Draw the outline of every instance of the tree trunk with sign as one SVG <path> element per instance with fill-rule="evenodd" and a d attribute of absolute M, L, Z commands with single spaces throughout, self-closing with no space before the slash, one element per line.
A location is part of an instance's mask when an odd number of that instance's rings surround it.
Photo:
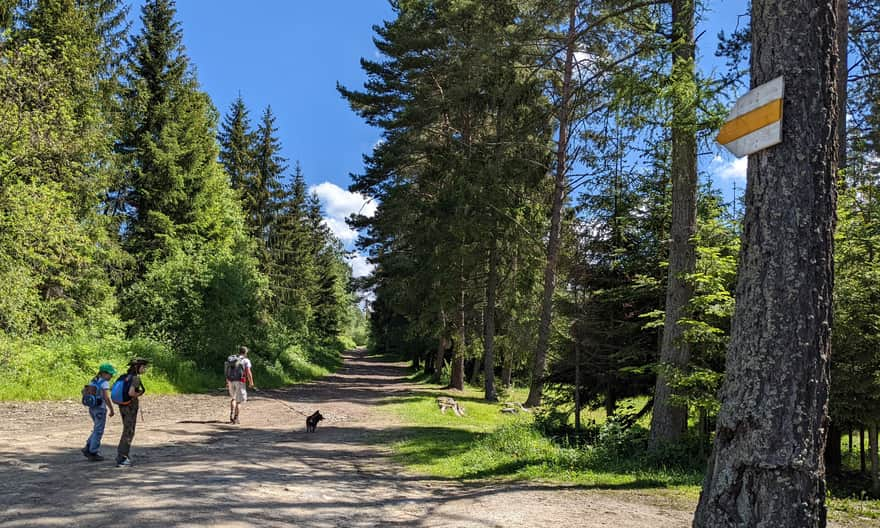
<path fill-rule="evenodd" d="M 783 107 L 783 143 L 753 154 L 749 160 L 746 206 L 735 311 L 716 437 L 694 522 L 695 527 L 761 526 L 790 527 L 826 526 L 824 449 L 828 422 L 827 405 L 833 271 L 832 257 L 836 199 L 835 185 L 838 160 L 837 137 L 837 28 L 835 0 L 808 0 L 782 3 L 770 0 L 752 0 L 752 53 L 751 78 L 754 87 L 784 75 L 786 92 Z"/>

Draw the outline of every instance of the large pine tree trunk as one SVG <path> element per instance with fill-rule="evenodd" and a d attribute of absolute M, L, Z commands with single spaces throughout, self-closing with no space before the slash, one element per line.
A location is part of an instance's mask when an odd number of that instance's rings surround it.
<path fill-rule="evenodd" d="M 485 378 L 484 393 L 486 401 L 497 401 L 498 397 L 495 389 L 494 368 L 495 361 L 494 356 L 495 314 L 498 277 L 498 252 L 497 241 L 490 233 L 489 258 L 489 265 L 486 289 L 486 304 L 484 310 L 484 374 Z"/>
<path fill-rule="evenodd" d="M 694 33 L 695 13 L 693 0 L 672 0 L 672 35 L 673 55 L 672 78 L 673 85 L 672 150 L 672 219 L 664 329 L 659 360 L 665 367 L 680 370 L 686 369 L 690 358 L 689 345 L 683 341 L 683 327 L 677 322 L 685 314 L 694 291 L 685 276 L 694 272 L 696 264 L 696 252 L 693 238 L 696 232 L 697 170 L 695 52 Z M 657 377 L 651 425 L 650 445 L 653 449 L 663 443 L 678 440 L 686 430 L 688 414 L 686 407 L 670 403 L 671 390 L 666 376 L 661 372 Z"/>
<path fill-rule="evenodd" d="M 824 451 L 826 432 L 833 268 L 832 250 L 836 200 L 835 187 L 837 164 L 837 24 L 834 0 L 803 0 L 799 2 L 752 0 L 752 53 L 751 80 L 753 87 L 785 75 L 783 143 L 750 156 L 736 305 L 715 442 L 693 526 L 718 528 L 738 526 L 811 527 L 826 525 Z"/>
<path fill-rule="evenodd" d="M 565 193 L 568 158 L 568 145 L 571 108 L 574 57 L 577 41 L 576 21 L 578 1 L 570 0 L 569 27 L 567 35 L 561 99 L 559 105 L 559 137 L 557 148 L 556 170 L 551 212 L 551 224 L 548 242 L 547 261 L 545 266 L 541 313 L 537 343 L 533 362 L 532 375 L 529 394 L 525 403 L 525 407 L 535 407 L 541 404 L 552 313 L 552 303 L 556 280 L 556 270 L 560 246 L 561 214 Z"/>

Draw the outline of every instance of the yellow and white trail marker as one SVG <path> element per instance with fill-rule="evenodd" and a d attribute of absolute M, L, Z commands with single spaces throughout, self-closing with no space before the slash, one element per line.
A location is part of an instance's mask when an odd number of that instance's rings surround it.
<path fill-rule="evenodd" d="M 737 157 L 745 156 L 782 142 L 782 114 L 784 90 L 784 81 L 782 76 L 757 87 L 738 99 L 730 113 L 728 119 L 719 132 L 717 141 Z"/>

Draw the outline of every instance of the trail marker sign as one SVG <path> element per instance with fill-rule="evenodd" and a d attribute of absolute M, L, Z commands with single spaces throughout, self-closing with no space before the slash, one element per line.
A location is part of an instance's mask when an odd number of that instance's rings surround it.
<path fill-rule="evenodd" d="M 784 77 L 779 77 L 767 83 L 757 87 L 738 99 L 730 113 L 727 121 L 722 127 L 716 140 L 737 157 L 745 156 L 782 142 L 782 114 L 784 90 Z"/>

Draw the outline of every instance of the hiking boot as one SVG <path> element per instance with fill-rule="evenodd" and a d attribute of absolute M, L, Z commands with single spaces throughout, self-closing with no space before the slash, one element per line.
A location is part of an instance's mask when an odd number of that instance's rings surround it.
<path fill-rule="evenodd" d="M 128 467 L 132 466 L 132 462 L 131 461 L 128 457 L 123 457 L 125 458 L 119 459 L 117 461 L 116 467 Z"/>
<path fill-rule="evenodd" d="M 95 453 L 91 453 L 86 457 L 91 461 L 95 461 L 95 462 L 104 460 L 104 457 L 99 454 Z"/>

